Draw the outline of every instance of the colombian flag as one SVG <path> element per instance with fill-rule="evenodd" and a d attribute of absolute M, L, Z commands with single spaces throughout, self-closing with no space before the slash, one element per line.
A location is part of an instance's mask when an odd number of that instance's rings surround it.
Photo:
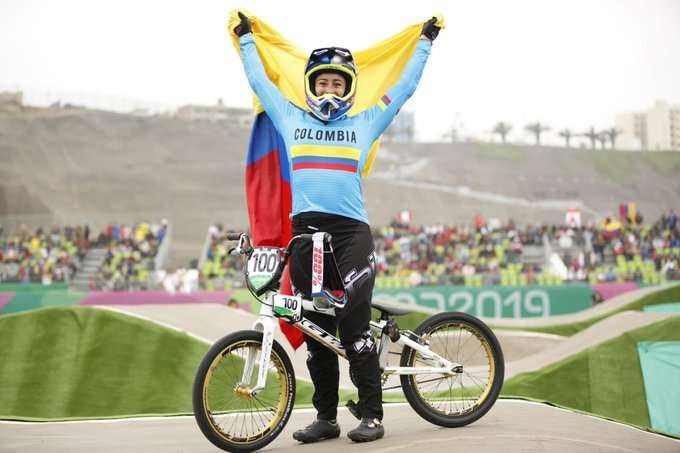
<path fill-rule="evenodd" d="M 289 217 L 292 207 L 292 201 L 286 151 L 292 152 L 293 171 L 305 168 L 323 168 L 331 170 L 358 172 L 359 151 L 341 147 L 320 151 L 301 146 L 286 150 L 285 143 L 255 96 L 254 109 L 256 116 L 251 133 L 246 164 L 246 193 L 251 233 L 255 245 L 284 247 L 291 238 L 292 225 Z M 363 51 L 353 52 L 361 79 L 361 89 L 357 92 L 354 108 L 348 113 L 352 115 L 377 105 L 383 110 L 392 102 L 385 93 L 399 79 L 415 48 L 421 33 L 423 20 Z M 230 13 L 228 28 L 234 46 L 239 53 L 239 41 L 233 30 L 240 21 L 237 14 L 240 10 L 250 18 L 257 48 L 268 76 L 288 99 L 302 109 L 306 109 L 303 75 L 309 53 L 302 50 L 288 41 L 264 21 L 242 9 L 237 9 Z M 280 320 L 281 329 L 296 350 L 303 342 L 302 332 Z M 362 175 L 367 176 L 370 172 L 379 144 L 377 139 L 370 151 L 368 160 Z M 282 280 L 282 293 L 290 294 L 290 282 L 287 269 Z M 438 21 L 437 25 L 444 29 L 443 17 L 437 14 Z"/>

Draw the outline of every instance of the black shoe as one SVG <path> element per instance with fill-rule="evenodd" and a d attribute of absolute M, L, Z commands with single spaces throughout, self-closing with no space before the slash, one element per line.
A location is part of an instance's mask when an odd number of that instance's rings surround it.
<path fill-rule="evenodd" d="M 304 443 L 311 443 L 327 439 L 336 438 L 340 436 L 340 428 L 336 421 L 329 421 L 318 419 L 311 424 L 303 429 L 298 430 L 293 433 L 293 438 L 298 441 Z"/>
<path fill-rule="evenodd" d="M 380 420 L 367 418 L 362 418 L 362 419 L 358 427 L 348 433 L 347 435 L 353 442 L 368 442 L 378 440 L 384 436 L 384 428 Z"/>

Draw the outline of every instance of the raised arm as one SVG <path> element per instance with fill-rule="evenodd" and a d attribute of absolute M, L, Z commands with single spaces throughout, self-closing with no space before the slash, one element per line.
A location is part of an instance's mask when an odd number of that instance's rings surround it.
<path fill-rule="evenodd" d="M 369 117 L 371 125 L 371 134 L 373 140 L 377 139 L 389 125 L 400 109 L 413 94 L 417 87 L 430 52 L 431 46 L 431 42 L 425 38 L 421 38 L 418 43 L 412 56 L 397 83 L 390 88 L 367 113 Z"/>
<path fill-rule="evenodd" d="M 281 134 L 285 123 L 285 116 L 290 110 L 290 104 L 288 100 L 267 76 L 256 47 L 255 40 L 251 31 L 248 19 L 242 13 L 238 13 L 242 20 L 241 24 L 234 31 L 240 36 L 239 41 L 240 49 L 246 76 L 251 87 L 261 102 L 265 110 Z"/>
<path fill-rule="evenodd" d="M 424 23 L 421 38 L 418 42 L 415 50 L 403 72 L 399 80 L 378 100 L 377 104 L 366 112 L 370 120 L 372 139 L 377 139 L 389 125 L 400 109 L 416 90 L 431 50 L 433 40 L 437 37 L 440 28 L 435 25 L 437 19 L 433 17 L 432 19 Z"/>

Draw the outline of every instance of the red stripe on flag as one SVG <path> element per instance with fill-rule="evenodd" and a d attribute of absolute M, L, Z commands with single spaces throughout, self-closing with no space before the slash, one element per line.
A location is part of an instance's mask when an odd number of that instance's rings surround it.
<path fill-rule="evenodd" d="M 293 171 L 304 169 L 318 169 L 337 170 L 346 171 L 354 173 L 357 173 L 357 166 L 339 164 L 319 163 L 298 163 L 293 165 Z"/>

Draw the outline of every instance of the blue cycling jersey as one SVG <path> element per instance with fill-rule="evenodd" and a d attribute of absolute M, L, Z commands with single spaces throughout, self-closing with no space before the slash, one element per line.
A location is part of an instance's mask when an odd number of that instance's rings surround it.
<path fill-rule="evenodd" d="M 431 49 L 431 42 L 423 38 L 419 40 L 415 51 L 398 82 L 372 107 L 356 115 L 348 116 L 326 123 L 289 101 L 267 77 L 255 45 L 253 35 L 249 33 L 240 37 L 240 48 L 247 79 L 285 143 L 291 180 L 292 203 L 293 215 L 305 212 L 320 212 L 344 216 L 369 224 L 363 200 L 361 181 L 362 172 L 369 161 L 369 152 L 374 141 L 383 133 L 399 110 L 415 91 Z"/>

